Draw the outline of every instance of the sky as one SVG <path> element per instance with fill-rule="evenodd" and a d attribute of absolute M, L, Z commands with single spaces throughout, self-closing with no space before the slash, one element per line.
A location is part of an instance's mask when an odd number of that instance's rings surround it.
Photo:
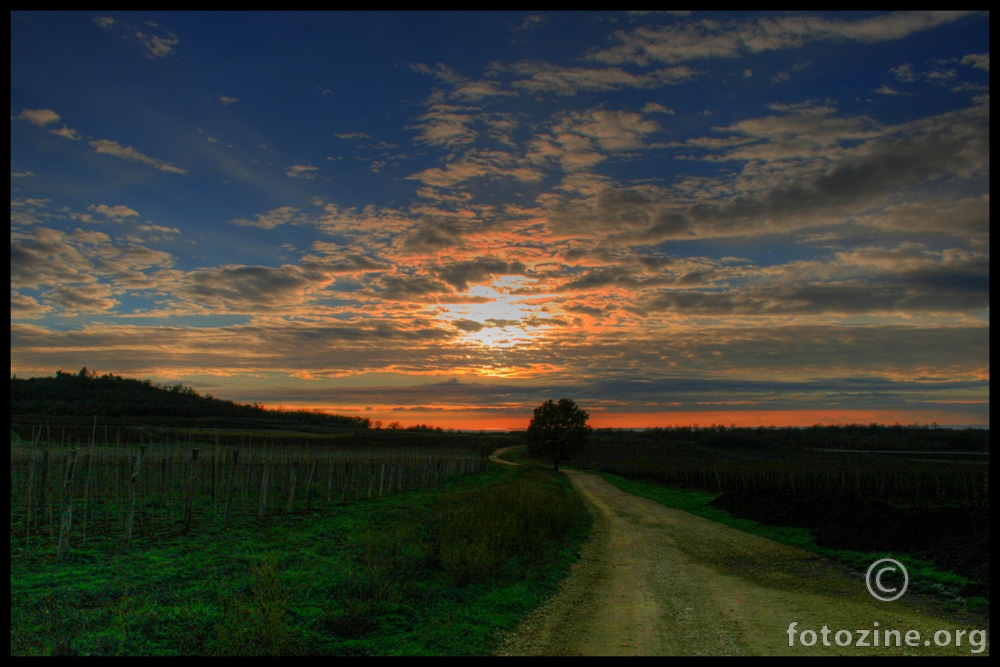
<path fill-rule="evenodd" d="M 220 398 L 448 428 L 525 428 L 537 404 L 570 397 L 600 426 L 989 423 L 989 14 L 980 12 L 852 13 L 581 12 L 117 13 L 11 12 L 11 373 L 24 378 L 80 369 L 185 385 Z"/>

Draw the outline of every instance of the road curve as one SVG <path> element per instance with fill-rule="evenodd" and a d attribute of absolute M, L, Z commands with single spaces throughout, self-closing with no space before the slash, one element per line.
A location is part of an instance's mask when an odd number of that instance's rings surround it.
<path fill-rule="evenodd" d="M 488 457 L 490 461 L 503 465 L 514 466 L 520 466 L 520 464 L 514 462 L 503 460 L 499 456 L 513 449 L 518 448 L 522 446 L 510 446 L 508 447 L 500 448 L 496 450 Z"/>
<path fill-rule="evenodd" d="M 961 648 L 922 645 L 938 630 L 988 628 L 988 620 L 977 626 L 964 625 L 924 613 L 913 595 L 895 603 L 878 602 L 868 594 L 863 578 L 819 556 L 762 538 L 623 492 L 596 475 L 566 469 L 566 473 L 595 518 L 594 531 L 561 589 L 502 642 L 500 655 L 756 655 L 971 654 L 968 638 Z M 859 630 L 874 629 L 877 621 L 880 629 L 918 630 L 921 638 L 918 647 L 858 647 Z M 810 649 L 800 641 L 789 647 L 788 627 L 794 621 L 799 632 L 812 629 L 818 639 Z M 850 646 L 837 646 L 834 632 L 852 630 Z M 823 646 L 822 626 L 829 627 L 828 646 Z"/>

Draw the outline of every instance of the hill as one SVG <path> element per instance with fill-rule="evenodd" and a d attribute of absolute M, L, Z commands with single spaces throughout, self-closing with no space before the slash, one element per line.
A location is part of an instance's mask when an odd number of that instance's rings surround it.
<path fill-rule="evenodd" d="M 252 426 L 256 428 L 295 426 L 311 426 L 341 428 L 369 428 L 368 418 L 342 416 L 304 410 L 267 410 L 260 404 L 242 404 L 215 398 L 210 394 L 203 396 L 192 388 L 182 384 L 166 385 L 109 374 L 99 376 L 85 367 L 77 373 L 56 372 L 55 377 L 11 378 L 11 422 L 73 421 L 100 416 L 103 422 L 109 420 L 120 424 L 139 423 L 163 426 L 179 426 L 208 425 L 233 428 Z"/>

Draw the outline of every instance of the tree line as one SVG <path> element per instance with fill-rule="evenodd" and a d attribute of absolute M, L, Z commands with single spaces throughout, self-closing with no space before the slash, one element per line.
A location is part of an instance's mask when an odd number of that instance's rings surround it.
<path fill-rule="evenodd" d="M 84 367 L 79 372 L 69 373 L 59 370 L 54 377 L 11 378 L 11 416 L 20 418 L 65 416 L 70 417 L 92 417 L 96 415 L 113 418 L 170 421 L 183 419 L 210 420 L 217 425 L 271 422 L 277 425 L 308 425 L 351 428 L 371 428 L 368 418 L 326 414 L 322 412 L 306 410 L 267 410 L 261 403 L 241 404 L 216 398 L 209 394 L 203 396 L 193 388 L 180 383 L 162 384 L 110 374 L 100 375 Z"/>

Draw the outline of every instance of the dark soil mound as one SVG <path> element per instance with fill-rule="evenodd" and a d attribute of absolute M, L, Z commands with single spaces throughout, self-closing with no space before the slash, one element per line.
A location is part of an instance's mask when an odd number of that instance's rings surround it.
<path fill-rule="evenodd" d="M 721 495 L 711 503 L 737 517 L 750 519 L 768 525 L 810 528 L 816 530 L 816 543 L 825 547 L 865 551 L 898 551 L 931 561 L 941 569 L 955 572 L 982 584 L 989 590 L 989 510 L 981 508 L 951 508 L 899 509 L 882 503 L 868 502 L 829 496 L 807 497 L 741 492 Z M 978 587 L 969 594 L 989 595 Z"/>

